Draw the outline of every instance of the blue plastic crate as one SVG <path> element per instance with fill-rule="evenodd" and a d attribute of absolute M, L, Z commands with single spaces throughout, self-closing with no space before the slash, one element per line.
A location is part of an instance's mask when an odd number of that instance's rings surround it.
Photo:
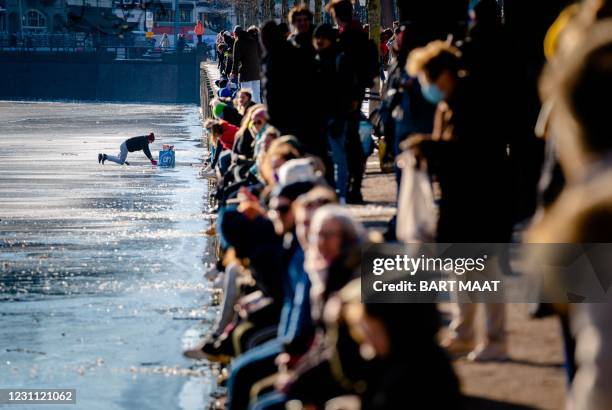
<path fill-rule="evenodd" d="M 175 167 L 175 151 L 171 150 L 165 150 L 163 151 L 159 151 L 159 156 L 158 165 L 159 167 L 170 168 Z"/>

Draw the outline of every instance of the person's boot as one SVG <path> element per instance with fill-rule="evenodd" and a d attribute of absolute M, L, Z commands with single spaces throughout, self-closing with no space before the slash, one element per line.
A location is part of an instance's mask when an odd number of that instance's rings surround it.
<path fill-rule="evenodd" d="M 346 200 L 348 204 L 364 204 L 364 200 L 361 192 L 362 186 L 363 174 L 358 172 L 350 175 L 349 180 L 349 189 Z"/>
<path fill-rule="evenodd" d="M 213 334 L 206 337 L 200 341 L 197 345 L 192 348 L 187 350 L 183 353 L 185 357 L 198 360 L 202 360 L 207 358 L 207 353 L 212 350 L 214 350 L 214 346 L 217 341 L 218 336 Z"/>
<path fill-rule="evenodd" d="M 349 191 L 347 195 L 346 202 L 349 204 L 356 204 L 354 205 L 364 204 L 363 196 L 362 195 L 360 191 Z"/>
<path fill-rule="evenodd" d="M 127 161 L 125 161 L 124 164 L 128 166 L 131 164 Z"/>
<path fill-rule="evenodd" d="M 231 362 L 230 361 L 234 355 L 231 335 L 227 335 L 225 334 L 220 336 L 213 334 L 208 336 L 202 340 L 194 347 L 183 352 L 185 357 L 197 360 L 201 360 L 206 359 L 212 362 L 221 363 L 225 364 Z"/>
<path fill-rule="evenodd" d="M 101 163 L 103 158 L 103 154 L 99 153 L 98 156 L 98 161 L 99 165 Z"/>
<path fill-rule="evenodd" d="M 104 166 L 104 164 L 107 158 L 107 155 L 105 154 L 102 155 L 102 159 L 101 161 Z"/>

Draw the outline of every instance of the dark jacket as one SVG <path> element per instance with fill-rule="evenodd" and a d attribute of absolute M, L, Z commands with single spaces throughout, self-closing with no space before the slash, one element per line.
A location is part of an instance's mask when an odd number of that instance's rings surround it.
<path fill-rule="evenodd" d="M 222 240 L 234 248 L 236 255 L 240 258 L 250 258 L 250 271 L 259 289 L 266 295 L 274 299 L 274 303 L 278 305 L 278 313 L 282 307 L 283 297 L 283 291 L 282 276 L 287 267 L 283 259 L 284 251 L 281 238 L 275 233 L 273 224 L 268 218 L 260 217 L 251 220 L 241 213 L 234 210 L 229 210 L 222 214 L 219 225 Z M 257 242 L 252 240 L 258 238 Z"/>
<path fill-rule="evenodd" d="M 427 160 L 429 170 L 440 187 L 439 216 L 437 241 L 445 242 L 506 243 L 510 238 L 512 223 L 512 211 L 510 194 L 509 161 L 506 150 L 507 142 L 504 137 L 505 113 L 501 112 L 483 90 L 469 78 L 460 79 L 455 91 L 449 100 L 438 105 L 434 123 L 433 140 L 425 142 L 423 151 Z"/>
<path fill-rule="evenodd" d="M 297 94 L 294 88 L 295 79 L 293 71 L 294 65 L 295 49 L 287 42 L 283 41 L 275 44 L 268 49 L 263 59 L 263 67 L 262 86 L 264 101 L 268 108 L 269 122 L 274 126 L 280 130 L 281 134 L 292 134 L 295 129 L 296 121 L 295 122 L 296 110 L 292 103 Z"/>
<path fill-rule="evenodd" d="M 305 33 L 292 34 L 287 40 L 295 47 L 303 50 L 311 54 L 313 57 L 315 53 L 313 42 L 313 33 L 314 29 L 311 29 L 309 32 Z"/>
<path fill-rule="evenodd" d="M 223 110 L 223 116 L 222 118 L 229 123 L 238 127 L 240 127 L 243 117 L 244 116 L 240 114 L 236 108 L 230 105 L 226 105 Z"/>
<path fill-rule="evenodd" d="M 389 343 L 387 356 L 376 358 L 378 370 L 366 375 L 367 388 L 362 397 L 362 410 L 403 409 L 408 399 L 411 409 L 465 409 L 464 400 L 460 392 L 458 381 L 449 359 L 443 349 L 438 346 L 435 340 L 439 328 L 440 318 L 435 304 L 368 304 L 365 308 L 369 317 L 378 320 L 384 328 Z"/>
<path fill-rule="evenodd" d="M 240 129 L 237 133 L 235 137 L 234 144 L 232 150 L 235 154 L 243 156 L 248 159 L 253 159 L 254 155 L 254 139 L 249 129 L 247 128 L 245 129 Z"/>
<path fill-rule="evenodd" d="M 224 60 L 223 65 L 221 68 L 221 74 L 228 77 L 231 72 L 232 67 L 233 63 L 233 49 L 235 41 L 232 36 L 228 34 L 224 34 L 223 38 L 223 42 L 221 46 L 224 56 Z"/>
<path fill-rule="evenodd" d="M 255 81 L 260 80 L 261 74 L 261 63 L 259 45 L 257 39 L 247 32 L 241 32 L 234 45 L 233 56 L 232 74 L 239 75 L 239 80 L 242 82 Z"/>
<path fill-rule="evenodd" d="M 322 96 L 317 104 L 320 108 L 320 112 L 325 118 L 326 123 L 333 117 L 338 115 L 338 108 L 337 99 L 340 97 L 338 91 L 338 78 L 336 70 L 339 51 L 336 44 L 332 44 L 328 49 L 318 51 L 315 57 L 315 82 L 319 90 L 318 96 Z"/>
<path fill-rule="evenodd" d="M 320 102 L 317 98 L 328 98 L 327 96 L 318 94 L 319 87 L 315 79 L 315 63 L 314 56 L 308 48 L 297 48 L 290 42 L 283 40 L 274 45 L 267 51 L 263 61 L 262 89 L 265 102 L 268 108 L 269 122 L 278 129 L 284 135 L 295 135 L 307 152 L 323 158 L 326 156 L 326 139 L 317 117 L 317 113 L 320 109 Z"/>
<path fill-rule="evenodd" d="M 152 156 L 150 151 L 149 146 L 148 136 L 138 136 L 129 139 L 125 141 L 127 148 L 129 152 L 141 151 L 142 150 L 147 157 L 151 160 Z"/>
<path fill-rule="evenodd" d="M 340 95 L 344 97 L 339 103 L 348 109 L 354 101 L 360 102 L 363 101 L 365 90 L 373 85 L 373 80 L 377 73 L 376 67 L 379 63 L 378 59 L 377 50 L 357 21 L 353 21 L 340 31 L 339 42 L 340 56 L 337 69 L 338 73 L 340 91 Z"/>

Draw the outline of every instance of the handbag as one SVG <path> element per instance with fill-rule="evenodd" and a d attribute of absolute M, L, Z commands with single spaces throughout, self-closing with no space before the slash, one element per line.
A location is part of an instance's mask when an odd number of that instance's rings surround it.
<path fill-rule="evenodd" d="M 417 160 L 411 152 L 403 152 L 398 159 L 398 164 L 402 169 L 402 174 L 399 194 L 396 233 L 397 238 L 406 243 L 430 243 L 435 241 L 438 218 L 438 212 L 435 204 L 431 182 L 427 171 L 416 166 Z"/>
<path fill-rule="evenodd" d="M 387 152 L 390 148 L 388 145 L 385 137 L 380 137 L 377 144 L 378 152 L 379 165 L 382 173 L 391 173 L 394 171 L 395 167 L 394 157 Z"/>

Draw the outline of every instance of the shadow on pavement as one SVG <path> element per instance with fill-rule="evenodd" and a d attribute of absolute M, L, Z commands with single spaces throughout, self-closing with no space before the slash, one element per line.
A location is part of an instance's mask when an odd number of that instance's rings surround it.
<path fill-rule="evenodd" d="M 531 410 L 536 408 L 527 406 L 509 403 L 492 400 L 483 398 L 475 397 L 467 397 L 467 409 L 470 410 Z"/>

